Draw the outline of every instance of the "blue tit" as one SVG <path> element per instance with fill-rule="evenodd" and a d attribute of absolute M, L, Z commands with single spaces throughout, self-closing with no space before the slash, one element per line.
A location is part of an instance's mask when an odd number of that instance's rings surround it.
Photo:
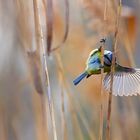
<path fill-rule="evenodd" d="M 116 95 L 123 96 L 129 96 L 140 94 L 140 69 L 132 68 L 125 67 L 118 64 L 116 60 L 115 61 L 115 69 L 113 81 L 113 95 L 118 96 Z M 112 56 L 113 56 L 111 51 L 107 50 L 104 50 L 104 66 L 101 65 L 101 48 L 91 51 L 86 63 L 86 67 L 85 71 L 81 74 L 73 81 L 74 85 L 76 85 L 80 83 L 84 78 L 87 78 L 95 74 L 101 74 L 101 68 L 105 69 L 104 70 L 104 73 L 106 73 L 104 80 L 104 86 L 107 91 L 111 90 L 110 89 L 111 77 L 111 72 Z"/>

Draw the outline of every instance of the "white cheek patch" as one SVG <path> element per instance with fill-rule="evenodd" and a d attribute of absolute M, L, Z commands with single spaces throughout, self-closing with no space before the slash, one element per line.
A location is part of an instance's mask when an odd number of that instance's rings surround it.
<path fill-rule="evenodd" d="M 105 50 L 104 53 L 104 63 L 109 66 L 111 65 L 112 59 L 112 52 L 110 51 Z"/>

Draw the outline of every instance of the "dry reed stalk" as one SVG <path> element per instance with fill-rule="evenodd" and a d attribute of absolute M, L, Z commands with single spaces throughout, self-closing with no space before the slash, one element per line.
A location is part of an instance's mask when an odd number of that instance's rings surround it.
<path fill-rule="evenodd" d="M 100 119 L 99 134 L 99 140 L 102 140 L 103 138 L 103 122 L 104 118 L 103 113 L 104 108 L 103 103 L 103 92 L 104 94 L 103 89 L 103 84 L 104 74 L 103 76 L 104 72 L 104 68 L 102 68 L 101 71 L 101 89 L 100 87 L 101 91 L 100 89 L 101 98 L 100 111 Z M 103 35 L 105 39 L 105 27 L 107 18 L 107 2 L 109 1 L 105 0 L 104 13 L 104 18 L 103 16 L 104 22 L 104 31 L 103 29 L 104 34 L 103 32 L 104 35 Z M 104 63 L 104 52 L 105 44 L 105 40 L 102 42 L 100 43 L 102 43 L 101 48 L 101 64 L 103 67 Z"/>
<path fill-rule="evenodd" d="M 47 36 L 47 44 L 46 42 L 47 46 L 47 50 L 48 56 L 50 54 L 52 45 L 53 33 L 53 0 L 47 0 L 46 7 L 46 11 L 47 23 L 46 21 L 47 29 L 46 27 L 47 32 L 46 30 Z"/>
<path fill-rule="evenodd" d="M 104 10 L 104 16 L 103 18 L 104 20 L 105 23 L 107 19 L 107 12 L 108 4 L 108 0 L 103 0 L 105 1 Z"/>
<path fill-rule="evenodd" d="M 36 90 L 38 94 L 43 94 L 43 87 L 41 79 L 41 70 L 40 72 L 41 63 L 39 57 L 38 51 L 37 50 L 33 52 L 28 52 L 28 56 L 29 62 L 30 66 L 29 64 L 30 67 L 32 78 L 34 84 L 35 90 Z"/>
<path fill-rule="evenodd" d="M 62 140 L 67 140 L 67 129 L 66 125 L 65 112 L 64 99 L 64 92 L 62 88 L 61 97 L 62 102 L 61 109 L 62 123 L 62 137 L 63 135 Z"/>
<path fill-rule="evenodd" d="M 74 139 L 84 140 L 83 134 L 80 126 L 78 120 L 78 118 L 75 112 L 72 117 L 73 119 L 74 124 L 75 126 L 74 125 L 75 129 L 76 131 L 77 129 L 77 132 L 75 131 L 75 135 L 78 136 Z M 78 132 L 78 134 L 76 133 Z"/>
<path fill-rule="evenodd" d="M 66 10 L 65 15 L 65 30 L 64 37 L 62 43 L 63 44 L 66 40 L 68 36 L 69 30 L 69 0 L 65 0 L 65 12 Z"/>
<path fill-rule="evenodd" d="M 65 6 L 65 31 L 63 39 L 61 43 L 55 48 L 51 49 L 52 52 L 58 49 L 62 46 L 63 46 L 63 45 L 66 41 L 68 37 L 69 31 L 69 0 L 64 0 Z"/>
<path fill-rule="evenodd" d="M 81 140 L 83 140 L 83 138 L 80 126 L 79 125 L 77 117 L 75 107 L 74 109 L 73 103 L 70 96 L 70 92 L 67 86 L 64 75 L 63 66 L 60 54 L 57 52 L 56 51 L 56 56 L 57 62 L 59 69 L 59 74 L 61 78 L 61 79 L 60 83 L 62 88 L 65 88 L 66 92 L 68 96 L 68 100 L 70 105 L 70 111 L 72 118 L 72 119 L 74 123 L 73 122 L 74 125 L 74 129 L 75 127 L 79 135 L 80 139 Z M 67 135 L 66 130 L 64 132 L 64 139 L 67 140 L 65 139 Z M 64 103 L 64 98 L 62 102 Z M 66 124 L 65 126 L 62 126 L 66 128 Z M 62 121 L 66 123 L 65 124 L 67 123 L 64 121 Z M 63 93 L 62 97 L 64 95 Z"/>
<path fill-rule="evenodd" d="M 45 104 L 44 106 L 42 101 L 40 101 L 44 98 L 41 98 L 40 94 L 38 94 L 38 93 L 35 89 L 34 94 L 35 94 L 37 95 L 33 95 L 32 98 L 33 106 L 33 110 L 35 114 L 35 123 L 36 121 L 35 125 L 37 140 L 40 139 L 38 140 L 43 139 L 48 140 L 48 133 L 45 131 L 47 131 L 47 127 L 46 123 L 47 125 L 47 120 L 45 116 L 47 116 L 46 112 L 44 112 L 44 110 Z"/>
<path fill-rule="evenodd" d="M 101 97 L 100 110 L 100 120 L 99 133 L 99 140 L 102 140 L 103 136 L 103 118 L 104 120 L 103 113 L 103 107 L 104 109 L 103 104 L 103 79 L 104 75 L 103 77 L 104 69 L 105 68 L 102 68 L 101 71 L 101 84 L 100 91 Z M 103 67 L 104 64 L 104 43 L 102 47 L 101 45 L 101 64 Z"/>
<path fill-rule="evenodd" d="M 38 35 L 38 33 L 40 33 L 39 21 L 38 12 L 37 0 L 33 0 L 33 6 L 34 12 L 34 16 L 35 30 L 35 37 L 37 46 L 37 50 L 39 53 L 39 48 L 41 47 L 40 43 L 40 39 Z M 40 93 L 41 105 L 42 109 L 43 123 L 42 122 L 43 127 L 47 134 L 48 131 L 47 128 L 46 113 L 43 112 L 46 112 L 46 106 L 44 102 L 44 96 L 43 98 L 44 93 L 42 93 L 41 95 Z M 47 137 L 46 138 L 47 140 Z"/>
<path fill-rule="evenodd" d="M 43 90 L 42 86 L 40 70 L 41 62 L 40 64 L 39 54 L 38 50 L 34 51 L 33 51 L 34 49 L 32 44 L 32 40 L 33 36 L 31 35 L 31 31 L 30 24 L 29 24 L 33 17 L 30 17 L 31 11 L 33 10 L 32 7 L 34 5 L 29 5 L 28 1 L 26 2 L 23 0 L 16 0 L 15 3 L 15 8 L 18 12 L 17 21 L 18 30 L 19 42 L 22 44 L 19 44 L 23 47 L 20 49 L 24 49 L 23 52 L 27 52 L 26 57 L 24 58 L 28 57 L 28 62 L 30 70 L 29 77 L 29 79 L 26 79 L 28 80 L 21 83 L 19 83 L 18 89 L 19 89 L 27 84 L 27 83 L 32 82 L 33 82 L 33 86 L 35 90 L 33 91 L 35 95 L 32 96 L 33 107 L 34 109 L 35 114 L 42 114 L 40 115 L 35 115 L 35 125 L 36 135 L 37 139 L 47 139 L 48 137 L 48 135 L 46 131 L 47 129 L 46 125 L 43 124 L 46 124 L 46 119 L 43 118 L 44 114 L 43 116 L 44 110 L 45 109 L 41 108 L 42 102 L 39 101 L 40 97 L 41 97 L 40 94 L 43 94 Z M 15 135 L 17 138 L 17 139 L 19 138 L 19 134 L 15 122 L 13 121 L 12 125 L 15 133 Z M 28 10 L 28 14 L 27 12 Z"/>
<path fill-rule="evenodd" d="M 6 119 L 6 115 L 4 114 L 6 114 L 4 109 L 6 109 L 2 107 L 4 106 L 1 102 L 0 107 L 0 125 L 1 123 L 0 128 L 0 138 L 3 140 L 9 139 L 8 138 L 8 131 L 7 124 L 6 121 L 7 123 Z"/>
<path fill-rule="evenodd" d="M 85 128 L 86 129 L 89 136 L 91 140 L 95 140 L 95 137 L 90 129 L 88 125 L 88 123 L 84 116 L 84 115 L 81 110 L 80 107 L 81 109 L 81 105 L 78 104 L 78 102 L 75 106 L 75 109 L 74 107 L 75 101 L 74 103 L 74 98 L 70 92 L 70 90 L 65 79 L 64 73 L 64 69 L 60 55 L 61 54 L 57 54 L 57 57 L 58 65 L 60 69 L 62 76 L 63 80 L 63 84 L 66 90 L 66 91 L 70 105 L 70 109 L 73 119 L 73 120 L 77 122 L 77 117 L 76 112 L 78 112 L 81 120 Z M 80 129 L 79 126 L 78 128 Z"/>
<path fill-rule="evenodd" d="M 113 49 L 113 56 L 111 68 L 111 80 L 110 89 L 108 102 L 108 106 L 107 119 L 106 135 L 106 140 L 110 140 L 110 133 L 111 135 L 110 131 L 111 117 L 111 107 L 112 101 L 113 85 L 113 81 L 115 69 L 115 65 L 116 53 L 117 43 L 118 37 L 118 33 L 120 20 L 121 10 L 122 4 L 121 0 L 119 0 L 119 2 L 117 12 L 116 23 L 116 27 L 114 36 Z"/>
<path fill-rule="evenodd" d="M 61 117 L 62 125 L 62 138 L 63 136 L 62 140 L 67 140 L 67 129 L 66 125 L 65 112 L 64 100 L 65 100 L 64 95 L 64 91 L 63 87 L 64 89 L 63 85 L 64 87 L 63 82 L 63 78 L 61 72 L 62 72 L 60 67 L 59 65 L 58 75 L 59 79 L 58 77 L 61 88 L 61 98 L 62 102 L 61 107 L 61 113 L 62 119 Z M 59 58 L 58 54 L 57 56 L 56 54 L 57 60 L 58 61 L 60 61 Z M 58 62 L 57 62 L 58 64 L 60 63 Z"/>
<path fill-rule="evenodd" d="M 33 0 L 34 15 L 35 25 L 36 41 L 38 49 L 40 49 L 43 56 L 43 62 L 44 60 L 43 68 L 45 71 L 46 79 L 47 91 L 48 103 L 51 119 L 53 131 L 53 136 L 54 140 L 57 140 L 57 135 L 55 122 L 54 113 L 54 108 L 51 95 L 50 81 L 49 78 L 48 68 L 46 60 L 46 54 L 44 44 L 42 29 L 41 27 L 40 14 L 38 10 L 39 6 L 38 8 L 38 2 L 37 0 Z M 47 110 L 46 106 L 47 104 L 46 95 L 44 94 L 42 95 L 40 95 L 42 103 L 42 107 L 44 111 L 43 117 L 44 117 L 45 122 L 47 122 L 46 119 L 47 119 L 46 116 L 47 111 L 45 110 Z M 45 128 L 47 128 L 47 124 L 43 124 L 45 125 Z M 46 132 L 47 134 L 47 129 Z"/>
<path fill-rule="evenodd" d="M 47 0 L 47 3 L 46 5 L 46 2 L 43 0 L 43 4 L 46 11 L 47 23 L 47 50 L 49 55 L 50 51 L 53 51 L 57 49 L 64 44 L 67 38 L 69 30 L 69 1 L 67 0 L 65 0 L 65 6 L 66 10 L 65 19 L 66 25 L 65 30 L 64 37 L 60 45 L 57 47 L 53 49 L 51 49 L 51 45 L 53 30 L 53 5 L 52 0 Z M 61 109 L 62 113 L 61 111 L 62 117 L 62 123 L 63 139 L 66 140 L 67 133 L 66 126 L 66 122 L 64 114 L 64 93 L 62 90 L 61 94 L 62 104 L 62 111 Z M 62 79 L 60 76 L 59 81 L 60 79 L 60 83 L 62 83 L 61 79 Z M 61 76 L 60 73 L 59 75 Z M 47 5 L 47 7 L 45 6 Z"/>
<path fill-rule="evenodd" d="M 60 81 L 61 87 L 62 87 L 66 89 L 66 91 L 68 94 L 67 93 L 68 97 L 69 97 L 70 92 L 69 91 L 67 88 L 66 82 L 64 78 L 63 64 L 62 63 L 60 54 L 57 52 L 56 53 L 56 57 L 59 70 L 59 74 L 61 78 L 61 83 Z M 70 112 L 72 116 L 72 119 L 76 128 L 77 128 L 78 132 L 80 132 L 80 130 L 78 126 L 78 121 L 77 120 L 76 113 L 74 112 L 76 112 L 74 108 L 73 109 L 73 105 L 70 99 L 70 98 L 67 99 L 69 99 L 70 108 Z M 61 101 L 64 103 L 64 100 Z M 62 93 L 61 96 L 63 96 Z M 66 135 L 65 133 L 64 135 Z"/>
<path fill-rule="evenodd" d="M 33 103 L 34 107 L 34 110 L 36 114 L 43 114 L 38 118 L 39 117 L 35 117 L 36 121 L 36 129 L 37 133 L 36 133 L 38 138 L 41 139 L 46 139 L 48 138 L 47 127 L 47 119 L 46 119 L 47 117 L 45 103 L 46 101 L 43 100 L 44 98 L 43 86 L 41 81 L 41 77 L 40 70 L 39 66 L 41 66 L 39 61 L 39 64 L 38 62 L 39 58 L 37 53 L 35 52 L 28 52 L 28 56 L 30 63 L 31 70 L 33 77 L 32 75 L 33 82 L 35 89 L 34 94 L 37 94 L 33 96 L 32 97 L 34 104 Z M 39 102 L 39 104 L 36 104 L 36 102 Z M 39 109 L 39 113 L 38 111 Z M 41 135 L 40 133 L 41 131 Z"/>
<path fill-rule="evenodd" d="M 69 1 L 67 0 L 63 1 L 65 2 L 66 13 L 65 11 L 65 19 L 66 25 L 65 30 L 64 37 L 60 45 L 57 47 L 53 49 L 51 49 L 51 44 L 50 40 L 52 40 L 53 23 L 53 16 L 52 14 L 50 15 L 51 12 L 53 12 L 52 5 L 53 7 L 52 2 L 52 0 L 48 0 L 47 3 L 47 5 L 45 1 L 46 0 L 43 0 L 43 4 L 45 9 L 47 12 L 46 14 L 47 18 L 47 43 L 48 53 L 49 55 L 50 51 L 54 51 L 58 49 L 58 48 L 64 44 L 67 38 L 69 30 Z M 66 131 L 66 122 L 64 112 L 64 93 L 62 90 L 61 94 L 62 104 L 61 116 L 62 114 L 62 126 L 63 138 L 64 140 L 68 139 L 65 137 L 67 136 Z M 60 72 L 59 73 L 59 78 L 61 84 L 62 82 L 62 78 Z"/>

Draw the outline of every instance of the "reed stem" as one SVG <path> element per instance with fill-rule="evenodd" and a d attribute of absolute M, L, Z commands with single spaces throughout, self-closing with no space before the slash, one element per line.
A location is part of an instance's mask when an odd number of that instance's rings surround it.
<path fill-rule="evenodd" d="M 103 92 L 104 94 L 103 88 L 103 84 L 104 74 L 103 76 L 104 72 L 104 68 L 102 68 L 101 71 L 101 86 L 100 90 L 101 88 L 100 92 L 101 96 L 100 111 L 100 119 L 99 134 L 99 140 L 102 140 L 103 138 L 103 122 L 104 118 L 103 113 L 104 109 L 103 102 Z M 104 27 L 103 31 L 104 41 L 102 41 L 101 50 L 101 64 L 103 67 L 104 63 L 104 55 L 105 41 L 105 29 L 107 17 L 107 0 L 105 0 L 104 11 L 104 18 L 103 16 L 104 23 Z"/>
<path fill-rule="evenodd" d="M 44 109 L 45 107 L 44 111 L 48 111 L 47 110 L 46 108 L 47 104 L 48 103 L 48 105 L 50 113 L 51 120 L 52 124 L 53 134 L 53 139 L 56 140 L 57 140 L 57 136 L 56 127 L 54 113 L 54 108 L 52 99 L 51 94 L 50 80 L 49 77 L 48 69 L 46 57 L 46 53 L 44 44 L 43 35 L 41 24 L 40 15 L 39 11 L 38 2 L 37 0 L 33 0 L 34 15 L 35 25 L 36 41 L 37 47 L 39 51 L 39 49 L 41 50 L 41 54 L 43 57 L 43 68 L 45 71 L 46 81 L 45 85 L 47 86 L 47 90 L 46 93 L 47 91 L 48 102 L 45 100 L 47 99 L 42 100 L 44 99 L 41 100 L 45 103 L 42 103 L 43 107 Z M 45 93 L 44 96 L 41 97 L 44 98 L 46 98 Z M 45 117 L 43 113 L 43 115 L 47 120 L 46 115 Z"/>
<path fill-rule="evenodd" d="M 116 25 L 114 37 L 113 48 L 113 56 L 111 70 L 111 78 L 110 89 L 108 102 L 108 106 L 107 119 L 106 135 L 106 140 L 110 140 L 111 134 L 110 130 L 111 122 L 111 112 L 112 106 L 111 107 L 112 103 L 113 85 L 113 79 L 115 70 L 115 66 L 116 52 L 118 37 L 118 32 L 120 20 L 121 8 L 122 5 L 121 2 L 122 4 L 121 0 L 119 2 L 119 3 L 117 11 Z"/>

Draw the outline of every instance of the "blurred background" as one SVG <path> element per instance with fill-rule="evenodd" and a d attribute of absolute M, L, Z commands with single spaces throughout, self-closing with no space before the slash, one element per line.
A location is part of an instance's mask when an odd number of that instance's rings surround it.
<path fill-rule="evenodd" d="M 112 45 L 116 21 L 116 13 L 118 1 L 116 0 L 49 0 L 0 0 L 0 140 L 97 140 L 99 136 L 99 118 L 101 98 L 100 94 L 101 88 L 101 76 L 97 75 L 85 80 L 79 85 L 75 87 L 71 81 L 84 70 L 86 60 L 91 50 L 100 46 L 99 42 L 101 38 L 106 37 L 106 42 L 105 49 L 112 50 Z M 139 55 L 140 49 L 139 45 L 140 27 L 140 0 L 122 0 L 122 6 L 117 49 L 117 61 L 122 65 L 140 68 L 140 60 Z M 131 97 L 113 97 L 112 104 L 111 127 L 111 140 L 140 140 L 140 96 L 133 96 Z M 103 139 L 105 139 L 105 135 L 108 94 L 104 91 L 103 101 L 104 107 L 104 118 Z M 106 5 L 106 20 L 104 22 L 105 6 Z"/>

